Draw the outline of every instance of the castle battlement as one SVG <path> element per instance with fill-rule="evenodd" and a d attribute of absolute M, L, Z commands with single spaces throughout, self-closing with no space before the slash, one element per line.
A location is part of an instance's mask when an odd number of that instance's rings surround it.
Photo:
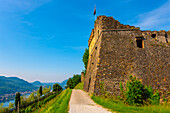
<path fill-rule="evenodd" d="M 150 38 L 154 38 L 158 41 L 165 43 L 168 43 L 168 40 L 170 40 L 170 31 L 166 32 L 165 30 L 155 31 L 151 31 L 149 30 L 145 31 L 141 31 L 140 29 L 140 27 L 131 26 L 129 25 L 125 25 L 121 24 L 117 19 L 116 21 L 113 17 L 99 16 L 98 15 L 96 22 L 95 20 L 94 30 L 93 28 L 88 42 L 89 49 L 90 47 L 90 53 L 93 47 L 95 42 L 98 38 L 101 33 L 101 32 L 106 31 L 127 31 L 125 30 L 129 31 L 133 31 L 134 29 L 134 31 L 138 30 L 142 32 L 142 36 Z"/>

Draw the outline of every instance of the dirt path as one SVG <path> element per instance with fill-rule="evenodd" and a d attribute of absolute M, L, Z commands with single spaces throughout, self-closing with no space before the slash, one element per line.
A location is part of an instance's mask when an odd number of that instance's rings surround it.
<path fill-rule="evenodd" d="M 69 113 L 112 113 L 108 111 L 95 103 L 93 101 L 87 93 L 81 90 L 73 89 L 71 96 L 70 103 L 69 101 L 70 110 L 69 108 Z"/>

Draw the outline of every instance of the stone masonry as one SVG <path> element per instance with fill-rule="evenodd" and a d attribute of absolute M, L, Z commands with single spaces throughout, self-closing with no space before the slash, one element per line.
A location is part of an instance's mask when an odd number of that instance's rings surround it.
<path fill-rule="evenodd" d="M 81 82 L 84 82 L 84 72 L 81 72 Z"/>
<path fill-rule="evenodd" d="M 140 80 L 141 80 L 144 85 L 151 85 L 154 90 L 158 89 L 161 95 L 168 96 L 168 92 L 170 92 L 170 74 L 169 76 L 170 70 L 169 57 L 170 53 L 169 49 L 170 43 L 170 31 L 166 32 L 167 31 L 141 31 L 139 27 L 124 25 L 119 22 L 111 17 L 102 16 L 98 16 L 88 42 L 89 50 L 89 58 L 84 84 L 84 90 L 90 93 L 94 93 L 99 96 L 101 93 L 100 85 L 103 81 L 105 90 L 109 93 L 113 95 L 119 95 L 120 91 L 119 86 L 119 82 L 122 81 L 124 87 L 127 81 L 130 74 L 131 75 L 135 76 Z"/>

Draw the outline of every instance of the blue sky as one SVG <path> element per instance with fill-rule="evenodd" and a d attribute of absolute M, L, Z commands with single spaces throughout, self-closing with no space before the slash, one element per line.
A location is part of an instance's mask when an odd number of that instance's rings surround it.
<path fill-rule="evenodd" d="M 0 0 L 0 75 L 9 76 L 17 76 L 31 82 L 37 80 L 44 82 L 59 82 L 64 80 L 74 74 L 79 74 L 84 67 L 83 65 L 82 58 L 84 50 L 88 45 L 88 39 L 92 29 L 94 25 L 94 19 L 93 12 L 95 4 L 97 9 L 97 15 L 101 15 L 112 16 L 117 20 L 124 24 L 134 25 L 139 27 L 143 30 L 151 29 L 152 30 L 170 30 L 170 0 L 101 0 Z"/>

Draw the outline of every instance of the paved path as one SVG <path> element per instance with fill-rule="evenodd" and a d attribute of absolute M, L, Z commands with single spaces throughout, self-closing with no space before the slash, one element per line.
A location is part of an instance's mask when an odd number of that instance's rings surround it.
<path fill-rule="evenodd" d="M 71 96 L 70 103 L 69 101 L 70 110 L 69 108 L 69 113 L 112 113 L 108 111 L 95 103 L 93 101 L 87 93 L 82 90 L 73 89 Z"/>

